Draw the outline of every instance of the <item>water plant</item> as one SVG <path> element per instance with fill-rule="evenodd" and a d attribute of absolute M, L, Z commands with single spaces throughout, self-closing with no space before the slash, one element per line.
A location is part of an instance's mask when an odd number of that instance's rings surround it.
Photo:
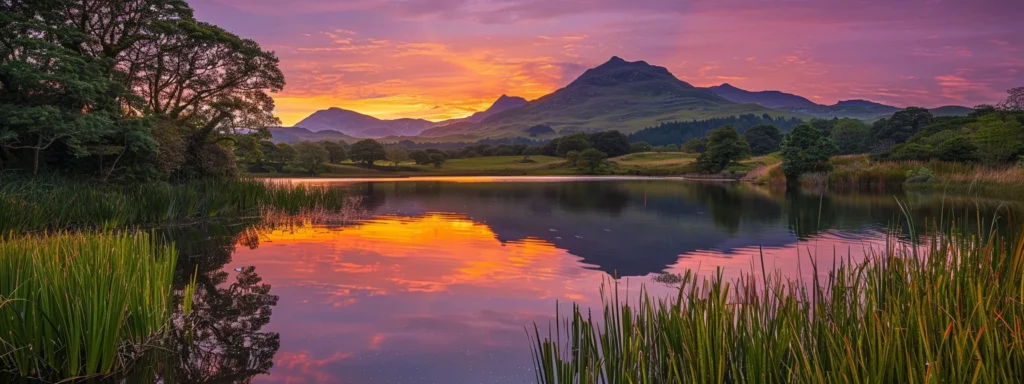
<path fill-rule="evenodd" d="M 27 236 L 0 242 L 0 369 L 24 377 L 68 379 L 108 375 L 122 371 L 151 346 L 159 342 L 170 320 L 171 292 L 176 256 L 173 246 L 157 244 L 147 233 L 125 234 L 100 233 L 96 234 L 55 234 L 47 237 Z"/>
<path fill-rule="evenodd" d="M 36 231 L 75 229 L 113 229 L 134 226 L 150 226 L 187 223 L 210 218 L 256 216 L 263 210 L 270 208 L 291 213 L 310 208 L 335 209 L 342 207 L 346 193 L 343 189 L 246 179 L 213 179 L 195 180 L 178 183 L 147 183 L 123 185 L 92 185 L 87 183 L 54 178 L 18 179 L 0 177 L 0 235 Z"/>
<path fill-rule="evenodd" d="M 753 383 L 776 382 L 815 383 L 917 382 L 924 383 L 990 383 L 1019 382 L 1024 370 L 1024 233 L 1011 243 L 994 236 L 968 235 L 969 231 L 933 231 L 922 246 L 902 245 L 892 240 L 884 249 L 869 252 L 864 261 L 841 260 L 826 274 L 806 280 L 788 278 L 762 270 L 729 282 L 720 273 L 702 279 L 692 272 L 682 273 L 678 293 L 673 297 L 653 297 L 644 290 L 636 301 L 620 300 L 617 287 L 602 291 L 604 315 L 596 319 L 576 306 L 570 316 L 560 317 L 544 337 L 536 325 L 530 333 L 538 383 Z"/>

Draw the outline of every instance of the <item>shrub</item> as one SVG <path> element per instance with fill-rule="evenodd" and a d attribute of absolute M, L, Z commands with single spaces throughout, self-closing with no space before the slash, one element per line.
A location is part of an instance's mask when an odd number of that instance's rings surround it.
<path fill-rule="evenodd" d="M 935 150 L 931 146 L 917 143 L 906 143 L 895 146 L 890 154 L 889 159 L 897 161 L 926 161 L 935 157 Z"/>
<path fill-rule="evenodd" d="M 907 172 L 906 183 L 912 183 L 910 184 L 921 183 L 926 183 L 931 182 L 934 178 L 934 174 L 930 168 L 924 167 L 919 167 Z"/>
<path fill-rule="evenodd" d="M 976 161 L 978 157 L 977 154 L 977 148 L 972 141 L 964 137 L 954 137 L 943 142 L 938 148 L 937 155 L 939 159 L 945 161 L 968 162 Z"/>

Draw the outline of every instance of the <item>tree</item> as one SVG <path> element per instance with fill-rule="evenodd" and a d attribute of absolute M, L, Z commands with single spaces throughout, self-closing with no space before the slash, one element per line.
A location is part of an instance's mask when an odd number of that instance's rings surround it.
<path fill-rule="evenodd" d="M 798 185 L 799 177 L 806 173 L 811 172 L 825 171 L 829 169 L 829 159 L 838 152 L 838 148 L 820 131 L 807 124 L 802 124 L 795 127 L 784 139 L 781 146 L 781 152 L 783 161 L 782 168 L 787 180 L 787 184 L 791 186 Z"/>
<path fill-rule="evenodd" d="M 295 158 L 298 152 L 290 145 L 284 142 L 275 144 L 276 154 L 275 160 L 284 163 L 291 163 Z"/>
<path fill-rule="evenodd" d="M 707 138 L 701 137 L 703 138 L 697 138 L 691 139 L 684 143 L 681 148 L 682 152 L 694 154 L 698 154 L 706 152 L 707 148 Z"/>
<path fill-rule="evenodd" d="M 636 142 L 631 144 L 630 147 L 629 153 L 635 153 L 648 152 L 652 151 L 653 147 L 649 144 L 641 141 L 642 142 Z"/>
<path fill-rule="evenodd" d="M 1007 111 L 1018 112 L 1024 111 L 1024 87 L 1017 87 L 1007 91 L 1009 97 L 997 105 L 999 109 Z"/>
<path fill-rule="evenodd" d="M 977 130 L 974 134 L 973 140 L 978 149 L 978 154 L 983 162 L 990 165 L 996 165 L 1016 161 L 1018 156 L 1024 153 L 1024 123 L 1014 116 L 1002 113 L 983 116 L 975 125 Z"/>
<path fill-rule="evenodd" d="M 845 155 L 866 153 L 870 150 L 871 138 L 870 128 L 860 120 L 852 119 L 841 119 L 833 126 L 831 138 L 837 146 L 839 150 L 839 154 Z"/>
<path fill-rule="evenodd" d="M 778 151 L 782 139 L 782 135 L 777 126 L 768 124 L 760 124 L 746 130 L 744 137 L 750 148 L 752 155 L 757 156 L 766 155 Z"/>
<path fill-rule="evenodd" d="M 422 150 L 416 150 L 409 152 L 409 158 L 413 160 L 418 165 L 423 165 L 428 164 L 429 160 L 429 154 Z M 467 156 L 462 156 L 465 157 Z"/>
<path fill-rule="evenodd" d="M 876 140 L 893 144 L 898 144 L 903 143 L 918 132 L 933 119 L 932 115 L 927 109 L 915 107 L 910 107 L 897 112 L 890 119 L 882 119 L 872 125 L 872 135 Z"/>
<path fill-rule="evenodd" d="M 938 149 L 938 158 L 943 161 L 962 162 L 970 162 L 978 160 L 977 147 L 971 140 L 965 137 L 954 137 L 943 142 Z"/>
<path fill-rule="evenodd" d="M 590 148 L 585 150 L 579 154 L 575 164 L 578 169 L 585 170 L 587 173 L 594 174 L 601 165 L 604 159 L 608 157 L 605 153 L 594 148 Z"/>
<path fill-rule="evenodd" d="M 698 166 L 703 173 L 717 173 L 722 171 L 731 163 L 747 157 L 750 153 L 750 149 L 746 141 L 741 138 L 736 129 L 731 126 L 724 126 L 714 130 L 709 133 L 707 151 L 699 156 L 697 162 Z"/>
<path fill-rule="evenodd" d="M 629 153 L 630 147 L 630 143 L 627 136 L 616 130 L 599 132 L 589 135 L 588 140 L 592 144 L 593 148 L 605 153 L 609 157 L 618 157 Z"/>
<path fill-rule="evenodd" d="M 386 153 L 384 147 L 377 141 L 370 139 L 364 139 L 352 145 L 349 151 L 349 157 L 356 162 L 362 163 L 368 167 L 372 166 L 376 161 L 386 159 Z"/>
<path fill-rule="evenodd" d="M 433 164 L 435 168 L 441 168 L 443 164 L 444 164 L 446 160 L 444 156 L 440 154 L 434 153 L 429 155 L 428 163 Z"/>
<path fill-rule="evenodd" d="M 320 143 L 323 148 L 328 151 L 328 161 L 331 163 L 340 163 L 347 158 L 347 154 L 345 148 L 340 143 L 332 141 L 321 141 Z"/>
<path fill-rule="evenodd" d="M 566 153 L 573 151 L 577 151 L 581 152 L 592 147 L 591 143 L 587 140 L 587 136 L 584 134 L 575 134 L 568 136 L 562 137 L 557 146 L 556 153 L 559 157 L 564 157 Z"/>
<path fill-rule="evenodd" d="M 409 160 L 410 158 L 408 152 L 403 148 L 396 145 L 386 147 L 386 158 L 396 167 L 401 163 Z"/>
<path fill-rule="evenodd" d="M 329 160 L 329 152 L 316 142 L 304 141 L 299 143 L 294 147 L 296 152 L 295 163 L 300 167 L 309 171 L 310 175 L 315 175 L 321 166 Z"/>

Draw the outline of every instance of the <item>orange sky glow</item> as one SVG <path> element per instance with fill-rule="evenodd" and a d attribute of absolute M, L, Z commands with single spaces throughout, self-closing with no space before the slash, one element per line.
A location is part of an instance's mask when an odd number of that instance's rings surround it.
<path fill-rule="evenodd" d="M 1024 11 L 1017 0 L 981 0 L 973 2 L 945 0 L 867 0 L 840 2 L 805 0 L 770 2 L 751 0 L 639 0 L 627 2 L 611 0 L 414 0 L 402 1 L 300 0 L 284 2 L 272 0 L 189 0 L 198 17 L 255 40 L 278 54 L 288 83 L 284 91 L 275 95 L 277 116 L 289 127 L 318 109 L 340 107 L 382 118 L 414 117 L 436 121 L 468 115 L 484 109 L 502 94 L 535 99 L 567 84 L 585 70 L 616 56 L 666 67 L 678 77 L 699 87 L 728 83 L 750 90 L 774 89 L 798 94 L 827 105 L 845 99 L 865 99 L 900 106 L 974 105 L 999 101 L 1009 87 L 1024 85 L 1024 35 L 1019 27 Z"/>

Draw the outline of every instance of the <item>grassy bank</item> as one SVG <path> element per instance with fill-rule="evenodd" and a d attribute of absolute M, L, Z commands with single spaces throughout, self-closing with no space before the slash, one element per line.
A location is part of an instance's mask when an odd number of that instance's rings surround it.
<path fill-rule="evenodd" d="M 97 185 L 93 183 L 55 178 L 4 178 L 0 183 L 0 236 L 36 231 L 74 229 L 105 229 L 187 223 L 209 218 L 256 215 L 266 208 L 292 213 L 311 207 L 338 208 L 344 203 L 344 191 L 301 185 L 267 183 L 246 179 L 224 180 L 197 180 L 174 184 L 164 183 L 151 183 L 120 185 Z"/>
<path fill-rule="evenodd" d="M 442 176 L 547 176 L 588 175 L 586 173 L 569 165 L 564 158 L 547 156 L 493 156 L 448 160 L 440 167 L 405 162 L 397 165 L 381 161 L 370 167 L 353 163 L 329 164 L 323 166 L 323 171 L 316 177 L 331 178 L 376 178 Z M 693 175 L 699 172 L 695 163 L 698 155 L 678 152 L 643 152 L 608 159 L 598 173 L 605 175 L 676 176 L 683 175 Z M 763 156 L 745 160 L 726 169 L 720 177 L 729 177 L 738 178 L 763 165 L 777 163 L 779 159 L 769 156 Z M 252 174 L 250 176 L 276 178 L 308 177 L 308 175 L 272 174 Z"/>
<path fill-rule="evenodd" d="M 595 320 L 582 308 L 560 320 L 546 337 L 537 328 L 532 333 L 535 365 L 540 383 L 793 382 L 804 383 L 855 382 L 986 383 L 1017 382 L 1024 374 L 1024 235 L 1009 243 L 992 237 L 987 242 L 971 236 L 933 235 L 927 244 L 914 249 L 891 244 L 858 264 L 842 263 L 821 280 L 791 280 L 761 271 L 729 283 L 720 275 L 702 279 L 689 272 L 679 277 L 680 287 L 677 297 L 655 298 L 641 292 L 638 302 L 623 302 L 616 293 L 604 293 L 603 317 Z"/>
<path fill-rule="evenodd" d="M 829 161 L 833 171 L 828 173 L 804 175 L 801 182 L 804 188 L 819 189 L 827 186 L 830 190 L 840 192 L 893 192 L 906 189 L 923 192 L 930 191 L 953 195 L 1011 199 L 1020 197 L 1020 191 L 1024 186 L 1024 167 L 1016 166 L 992 167 L 971 163 L 936 161 L 873 161 L 866 155 L 836 156 Z M 787 184 L 780 163 L 753 171 L 748 178 L 756 183 L 782 187 Z"/>
<path fill-rule="evenodd" d="M 126 235 L 103 234 L 93 235 L 58 234 L 47 237 L 23 237 L 0 242 L 0 339 L 0 369 L 22 376 L 48 380 L 105 375 L 124 371 L 134 359 L 159 342 L 170 318 L 171 289 L 176 257 L 173 246 L 158 245 L 146 234 Z"/>

